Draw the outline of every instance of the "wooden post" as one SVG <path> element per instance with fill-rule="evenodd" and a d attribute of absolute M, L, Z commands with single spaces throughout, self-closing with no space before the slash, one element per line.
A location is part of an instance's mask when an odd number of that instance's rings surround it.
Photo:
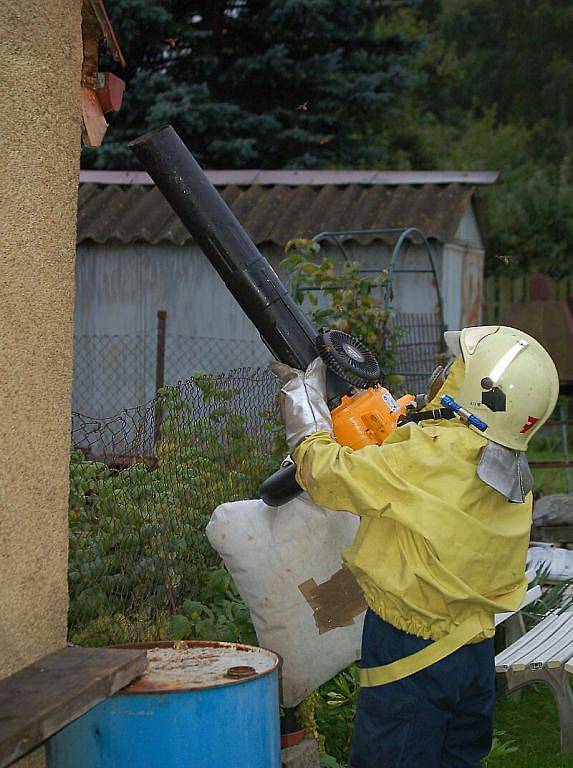
<path fill-rule="evenodd" d="M 165 361 L 166 332 L 167 312 L 160 309 L 157 313 L 157 335 L 155 392 L 157 398 L 159 391 L 164 387 Z M 155 412 L 154 431 L 154 444 L 158 443 L 160 436 L 160 429 L 162 417 L 162 410 L 156 402 Z"/>
<path fill-rule="evenodd" d="M 484 293 L 485 299 L 483 309 L 483 320 L 484 324 L 494 324 L 495 318 L 495 294 L 496 280 L 495 276 L 488 276 L 484 282 Z"/>

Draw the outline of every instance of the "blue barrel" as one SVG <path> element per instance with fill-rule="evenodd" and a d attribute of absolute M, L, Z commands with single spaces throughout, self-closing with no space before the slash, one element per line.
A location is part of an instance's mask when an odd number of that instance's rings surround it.
<path fill-rule="evenodd" d="M 278 668 L 279 660 L 276 654 L 265 649 L 229 643 L 187 641 L 136 645 L 129 646 L 147 649 L 148 669 L 143 676 L 64 728 L 47 742 L 47 768 L 226 768 L 280 768 Z"/>

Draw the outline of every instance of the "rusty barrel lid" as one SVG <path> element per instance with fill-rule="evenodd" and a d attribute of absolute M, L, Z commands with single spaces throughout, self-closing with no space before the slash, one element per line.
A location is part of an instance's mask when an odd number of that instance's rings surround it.
<path fill-rule="evenodd" d="M 207 689 L 239 684 L 271 673 L 279 667 L 279 656 L 268 649 L 234 643 L 207 641 L 162 641 L 153 643 L 126 644 L 114 647 L 147 649 L 147 670 L 142 676 L 122 690 L 119 695 L 129 694 L 172 693 Z"/>

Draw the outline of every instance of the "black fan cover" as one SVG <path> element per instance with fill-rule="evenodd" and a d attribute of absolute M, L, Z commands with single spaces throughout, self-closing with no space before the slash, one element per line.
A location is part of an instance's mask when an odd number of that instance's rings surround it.
<path fill-rule="evenodd" d="M 317 351 L 329 369 L 355 387 L 365 389 L 371 387 L 374 383 L 379 381 L 381 372 L 378 362 L 370 350 L 356 338 L 342 331 L 336 330 L 323 330 L 317 337 L 316 341 Z"/>

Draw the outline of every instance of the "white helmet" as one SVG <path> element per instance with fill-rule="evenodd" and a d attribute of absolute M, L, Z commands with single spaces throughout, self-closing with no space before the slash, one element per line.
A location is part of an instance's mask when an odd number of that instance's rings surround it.
<path fill-rule="evenodd" d="M 533 338 L 520 330 L 503 326 L 481 326 L 467 328 L 457 332 L 446 332 L 444 338 L 449 348 L 456 356 L 461 355 L 464 363 L 465 373 L 462 384 L 455 398 L 456 402 L 487 424 L 487 430 L 482 434 L 493 442 L 517 451 L 526 451 L 531 438 L 551 415 L 557 400 L 559 389 L 559 379 L 555 364 L 545 349 Z"/>

